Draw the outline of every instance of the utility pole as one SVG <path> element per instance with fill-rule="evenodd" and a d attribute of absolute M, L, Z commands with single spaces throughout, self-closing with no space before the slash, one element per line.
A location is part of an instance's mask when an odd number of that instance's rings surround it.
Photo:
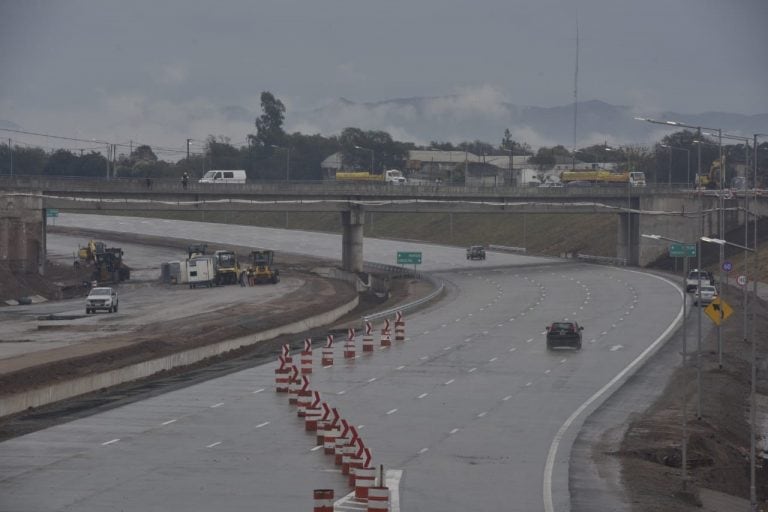
<path fill-rule="evenodd" d="M 9 137 L 8 141 L 10 160 L 10 175 L 13 175 L 13 158 L 12 139 L 10 138 Z"/>
<path fill-rule="evenodd" d="M 187 159 L 187 165 L 189 165 L 190 151 L 189 147 L 190 145 L 191 139 L 187 138 L 189 139 L 186 139 Z"/>

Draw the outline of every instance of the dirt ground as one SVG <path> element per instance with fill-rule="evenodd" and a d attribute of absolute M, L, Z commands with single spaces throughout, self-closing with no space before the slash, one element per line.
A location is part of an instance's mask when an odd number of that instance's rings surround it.
<path fill-rule="evenodd" d="M 45 357 L 42 353 L 26 353 L 24 364 L 15 370 L 0 374 L 0 395 L 9 394 L 92 373 L 116 368 L 191 348 L 262 331 L 334 308 L 352 299 L 356 293 L 350 284 L 340 281 L 323 278 L 310 273 L 311 268 L 330 265 L 327 260 L 277 253 L 276 258 L 282 275 L 299 275 L 307 283 L 301 289 L 265 303 L 236 305 L 226 311 L 194 312 L 194 322 L 187 318 L 144 324 L 128 334 L 107 332 L 101 337 L 87 340 L 89 347 L 105 346 L 105 351 L 80 350 L 80 355 L 74 346 L 70 352 L 73 356 L 44 364 L 35 364 L 34 359 Z M 59 298 L 65 286 L 79 286 L 82 277 L 69 266 L 53 265 L 45 278 L 18 276 L 0 270 L 0 285 L 16 287 L 17 293 L 12 295 L 47 294 L 49 298 Z M 427 294 L 426 283 L 405 279 L 392 279 L 389 297 L 379 298 L 371 295 L 363 294 L 358 308 L 337 323 L 348 322 L 358 324 L 361 315 L 374 308 L 387 308 L 413 294 Z M 193 240 L 166 239 L 137 235 L 119 235 L 122 241 L 185 249 Z M 261 343 L 256 347 L 234 351 L 230 356 L 238 357 L 249 351 L 254 354 L 279 353 L 280 347 L 286 340 L 277 339 Z M 56 231 L 82 236 L 86 239 L 99 237 L 100 233 L 57 228 Z M 248 254 L 251 248 L 223 245 L 242 254 Z"/>
<path fill-rule="evenodd" d="M 723 353 L 723 368 L 719 368 L 716 330 L 703 342 L 701 419 L 696 418 L 698 400 L 696 378 L 695 336 L 689 332 L 689 356 L 687 369 L 678 368 L 659 399 L 628 427 L 618 455 L 622 468 L 622 479 L 634 510 L 645 512 L 701 511 L 703 492 L 710 489 L 749 500 L 749 408 L 751 344 L 745 342 L 743 336 L 742 290 L 725 289 L 724 298 L 734 311 L 733 316 L 722 324 Z M 758 341 L 758 397 L 768 394 L 765 353 L 768 348 L 768 305 L 760 300 L 755 307 L 755 325 Z M 758 422 L 757 496 L 763 510 L 768 510 L 768 468 L 764 467 L 760 447 L 765 437 L 765 422 Z M 687 492 L 682 491 L 681 462 L 683 392 L 687 400 L 688 436 L 688 479 Z M 705 315 L 702 321 L 711 322 Z"/>

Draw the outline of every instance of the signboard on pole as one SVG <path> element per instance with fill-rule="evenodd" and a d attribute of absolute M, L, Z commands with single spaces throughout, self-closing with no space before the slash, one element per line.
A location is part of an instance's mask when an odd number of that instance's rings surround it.
<path fill-rule="evenodd" d="M 739 275 L 737 279 L 737 283 L 742 287 L 747 285 L 747 279 L 746 275 Z"/>
<path fill-rule="evenodd" d="M 46 216 L 49 217 L 58 217 L 59 215 L 59 210 L 57 209 L 51 208 L 47 208 L 46 211 Z"/>
<path fill-rule="evenodd" d="M 715 325 L 719 325 L 733 314 L 732 308 L 723 300 L 718 297 L 713 300 L 704 310 L 705 314 L 710 318 Z"/>
<path fill-rule="evenodd" d="M 725 261 L 724 261 L 722 265 L 722 269 L 724 272 L 728 272 L 732 271 L 733 267 L 733 265 L 731 261 L 727 260 Z"/>
<path fill-rule="evenodd" d="M 397 251 L 397 264 L 422 264 L 422 252 L 403 252 Z"/>
<path fill-rule="evenodd" d="M 695 257 L 697 253 L 696 252 L 696 244 L 670 244 L 669 249 L 669 257 Z"/>

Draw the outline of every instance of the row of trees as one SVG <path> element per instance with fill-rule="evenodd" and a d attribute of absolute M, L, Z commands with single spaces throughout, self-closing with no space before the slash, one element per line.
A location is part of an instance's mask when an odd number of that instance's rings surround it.
<path fill-rule="evenodd" d="M 184 171 L 198 177 L 210 169 L 245 169 L 251 180 L 323 180 L 322 161 L 339 151 L 344 169 L 370 170 L 377 172 L 391 168 L 404 169 L 409 149 L 423 149 L 470 152 L 477 155 L 502 155 L 529 156 L 529 163 L 543 170 L 557 164 L 575 160 L 591 163 L 616 163 L 619 169 L 644 170 L 651 182 L 664 182 L 682 183 L 693 180 L 699 165 L 698 158 L 700 152 L 702 172 L 706 172 L 720 152 L 715 142 L 704 138 L 696 144 L 696 133 L 685 130 L 668 135 L 653 147 L 593 145 L 572 152 L 562 145 L 540 148 L 534 153 L 527 143 L 513 140 L 510 131 L 506 129 L 498 146 L 477 140 L 459 143 L 433 141 L 424 149 L 412 143 L 396 141 L 385 131 L 367 131 L 351 127 L 334 136 L 308 135 L 297 132 L 291 134 L 284 132 L 285 105 L 269 91 L 261 94 L 261 114 L 255 121 L 256 133 L 247 135 L 247 145 L 236 147 L 226 138 L 209 136 L 202 153 L 194 153 L 175 162 L 160 160 L 149 145 L 141 145 L 109 162 L 105 156 L 95 150 L 78 154 L 64 148 L 48 154 L 41 148 L 0 145 L 0 174 L 17 174 L 103 177 L 109 175 L 122 177 L 179 178 Z M 724 153 L 732 173 L 734 164 L 745 163 L 745 148 L 743 144 L 724 145 Z M 760 174 L 768 174 L 768 142 L 759 146 Z"/>

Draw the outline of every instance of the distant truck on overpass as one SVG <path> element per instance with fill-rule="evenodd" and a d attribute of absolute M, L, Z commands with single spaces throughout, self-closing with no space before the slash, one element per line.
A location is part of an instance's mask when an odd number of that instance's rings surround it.
<path fill-rule="evenodd" d="M 337 181 L 355 181 L 378 182 L 390 183 L 395 185 L 406 184 L 407 180 L 400 170 L 393 169 L 389 170 L 385 170 L 382 174 L 374 174 L 366 171 L 356 172 L 336 172 L 335 176 Z"/>

